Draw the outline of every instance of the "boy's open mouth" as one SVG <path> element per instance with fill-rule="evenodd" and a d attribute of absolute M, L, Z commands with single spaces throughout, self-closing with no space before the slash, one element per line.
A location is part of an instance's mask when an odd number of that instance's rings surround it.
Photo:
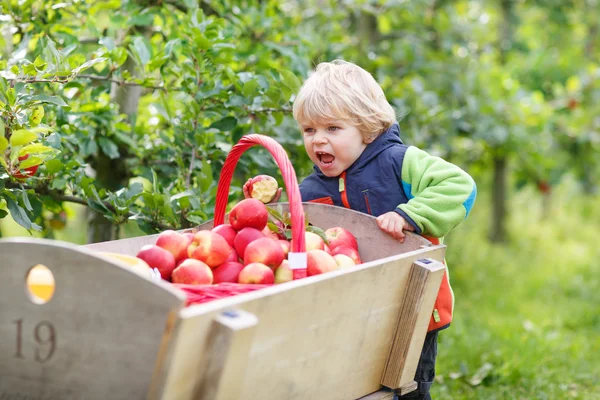
<path fill-rule="evenodd" d="M 319 160 L 321 165 L 326 167 L 332 165 L 335 159 L 335 157 L 334 156 L 330 154 L 325 152 L 317 151 L 316 154 Z"/>

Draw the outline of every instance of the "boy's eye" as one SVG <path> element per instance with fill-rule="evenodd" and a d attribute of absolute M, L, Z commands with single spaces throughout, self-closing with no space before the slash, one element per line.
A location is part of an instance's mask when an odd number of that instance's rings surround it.
<path fill-rule="evenodd" d="M 340 129 L 339 127 L 335 126 L 330 126 L 329 125 L 328 130 L 334 132 L 332 131 L 336 131 Z"/>
<path fill-rule="evenodd" d="M 312 128 L 305 128 L 304 131 L 306 133 L 314 133 L 314 129 Z"/>

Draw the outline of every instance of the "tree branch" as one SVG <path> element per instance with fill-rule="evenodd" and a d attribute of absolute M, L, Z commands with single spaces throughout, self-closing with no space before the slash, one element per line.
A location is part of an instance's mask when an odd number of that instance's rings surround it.
<path fill-rule="evenodd" d="M 163 86 L 156 86 L 146 85 L 142 83 L 122 80 L 115 79 L 108 76 L 94 75 L 80 74 L 82 75 L 64 76 L 57 76 L 51 79 L 25 78 L 8 79 L 8 81 L 11 81 L 23 83 L 68 83 L 78 78 L 88 79 L 100 81 L 105 81 L 115 83 L 121 86 L 138 86 L 143 87 L 149 89 L 161 90 L 167 92 L 166 88 Z"/>
<path fill-rule="evenodd" d="M 68 202 L 82 205 L 89 207 L 87 200 L 79 197 L 69 195 L 56 191 L 51 190 L 46 186 L 37 186 L 37 187 L 25 185 L 21 185 L 11 181 L 6 181 L 6 187 L 10 189 L 20 189 L 31 190 L 40 195 L 45 195 L 50 197 L 57 202 Z M 151 219 L 146 217 L 142 218 L 159 229 L 164 230 L 173 229 L 173 227 Z M 117 212 L 116 208 L 111 204 L 107 202 L 103 202 L 103 205 L 112 212 L 116 214 Z M 127 216 L 130 217 L 137 214 L 128 211 Z"/>

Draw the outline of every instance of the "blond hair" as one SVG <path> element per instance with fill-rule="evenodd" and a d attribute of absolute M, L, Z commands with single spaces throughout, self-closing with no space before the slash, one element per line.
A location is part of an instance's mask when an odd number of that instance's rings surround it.
<path fill-rule="evenodd" d="M 338 120 L 342 120 L 355 127 L 362 133 L 365 143 L 369 143 L 386 130 L 396 121 L 395 111 L 388 102 L 382 89 L 370 73 L 355 64 L 340 60 L 329 62 L 320 63 L 313 74 L 306 80 L 296 97 L 293 107 L 293 117 L 299 124 L 306 123 L 326 122 Z"/>

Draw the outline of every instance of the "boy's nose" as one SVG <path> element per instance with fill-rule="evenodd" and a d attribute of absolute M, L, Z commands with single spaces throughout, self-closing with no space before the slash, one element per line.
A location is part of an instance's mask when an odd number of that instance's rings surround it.
<path fill-rule="evenodd" d="M 313 139 L 313 143 L 318 144 L 324 144 L 328 141 L 327 140 L 324 134 L 318 132 L 314 135 Z"/>

